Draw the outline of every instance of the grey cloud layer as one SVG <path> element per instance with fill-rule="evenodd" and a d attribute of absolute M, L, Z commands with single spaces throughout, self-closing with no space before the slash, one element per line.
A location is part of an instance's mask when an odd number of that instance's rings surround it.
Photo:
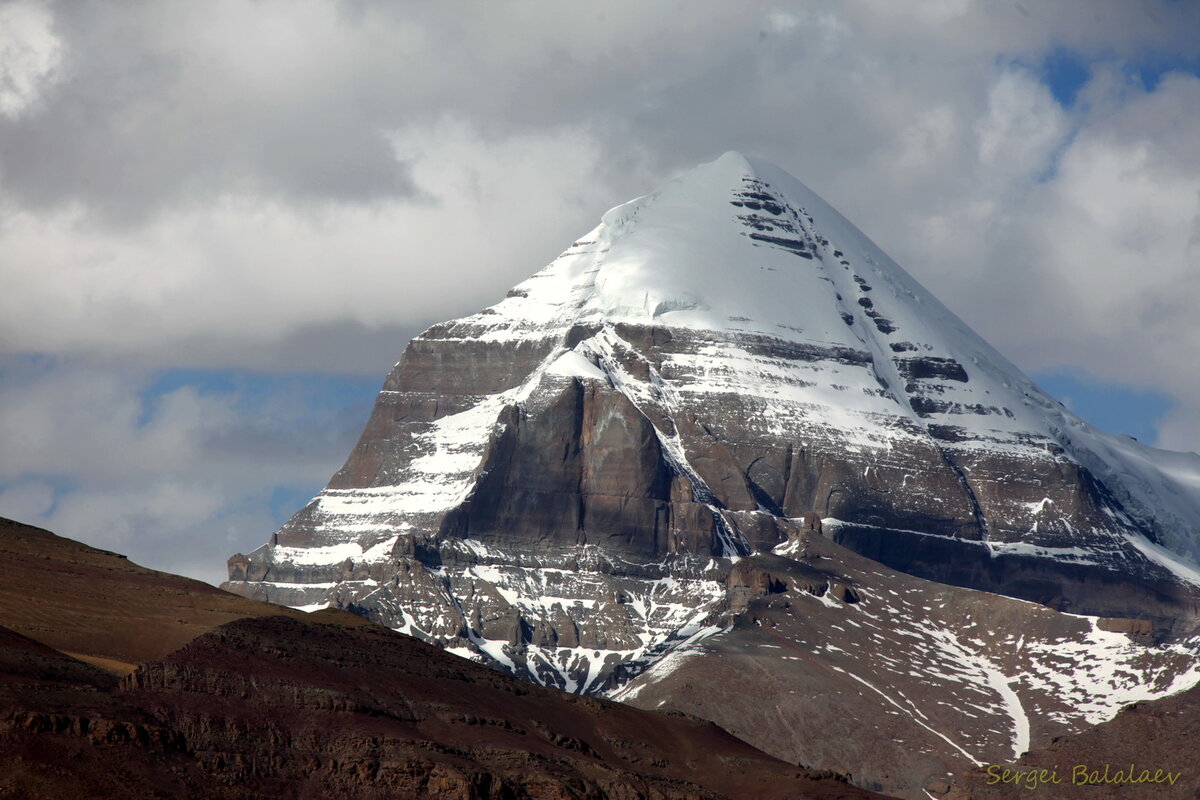
<path fill-rule="evenodd" d="M 1200 62 L 1200 4 L 1087 0 L 1032 4 L 942 0 L 779 3 L 678 0 L 667 2 L 406 3 L 318 0 L 95 2 L 8 0 L 0 10 L 0 356 L 41 352 L 73 366 L 23 386 L 0 385 L 0 410 L 11 422 L 41 406 L 94 427 L 9 450 L 1 508 L 35 508 L 58 497 L 34 473 L 64 475 L 80 489 L 38 518 L 82 526 L 90 514 L 132 538 L 162 527 L 179 542 L 201 530 L 265 526 L 265 514 L 221 470 L 266 492 L 268 471 L 300 481 L 265 448 L 241 473 L 216 445 L 245 430 L 238 406 L 199 396 L 191 413 L 161 416 L 153 433 L 122 422 L 138 399 L 108 382 L 163 365 L 348 372 L 380 377 L 420 327 L 488 305 L 593 225 L 603 211 L 731 147 L 767 157 L 797 175 L 842 211 L 994 344 L 1027 370 L 1064 364 L 1170 394 L 1179 403 L 1160 431 L 1165 446 L 1200 449 L 1200 372 L 1191 367 L 1199 348 L 1200 248 L 1200 78 L 1172 72 L 1149 94 L 1129 65 L 1142 60 Z M 1041 80 L 1041 64 L 1058 47 L 1092 63 L 1092 78 L 1067 110 Z M 142 463 L 176 463 L 175 484 L 143 480 L 130 465 L 106 483 L 79 441 Z M 97 394 L 108 421 L 52 398 L 69 378 Z M 323 481 L 337 463 L 304 458 L 307 480 Z"/>
<path fill-rule="evenodd" d="M 354 406 L 338 414 L 322 408 L 304 393 L 303 382 L 282 381 L 264 396 L 239 387 L 203 392 L 187 385 L 165 392 L 154 392 L 151 373 L 141 370 L 75 364 L 31 365 L 0 363 L 5 388 L 0 397 L 0 513 L 130 555 L 142 563 L 215 581 L 222 578 L 224 559 L 236 550 L 253 547 L 274 525 L 268 502 L 276 488 L 312 489 L 324 482 L 358 436 L 369 409 Z"/>

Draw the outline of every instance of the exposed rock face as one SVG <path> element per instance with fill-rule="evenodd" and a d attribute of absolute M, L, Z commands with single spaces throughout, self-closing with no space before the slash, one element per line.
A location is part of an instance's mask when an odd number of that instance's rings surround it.
<path fill-rule="evenodd" d="M 1200 456 L 1164 453 L 1093 430 L 1039 390 L 819 197 L 775 167 L 729 153 L 647 196 L 607 212 L 600 225 L 496 305 L 475 315 L 435 326 L 413 340 L 385 384 L 363 437 L 328 487 L 259 550 L 230 559 L 230 590 L 300 607 L 338 606 L 548 685 L 585 693 L 614 691 L 655 663 L 674 664 L 699 641 L 738 624 L 761 591 L 783 583 L 774 569 L 731 568 L 733 561 L 789 543 L 833 541 L 911 575 L 1017 597 L 1076 614 L 1144 620 L 1158 643 L 1181 641 L 1194 631 L 1200 582 L 1194 559 L 1200 551 Z M 821 597 L 858 598 L 860 587 L 833 576 Z M 938 770 L 955 748 L 931 740 Z"/>

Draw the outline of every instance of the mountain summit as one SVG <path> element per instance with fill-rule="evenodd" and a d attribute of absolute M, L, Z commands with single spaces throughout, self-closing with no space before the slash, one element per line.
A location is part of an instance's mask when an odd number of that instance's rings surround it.
<path fill-rule="evenodd" d="M 1200 588 L 1200 456 L 1164 452 L 1094 430 L 1036 387 L 836 211 L 792 176 L 761 160 L 730 153 L 612 211 L 549 265 L 479 314 L 434 326 L 413 340 L 386 381 L 359 444 L 326 488 L 254 553 L 231 557 L 229 590 L 299 607 L 339 606 L 536 681 L 578 692 L 641 692 L 697 652 L 734 639 L 760 602 L 813 601 L 809 622 L 829 613 L 899 614 L 932 642 L 954 640 L 1013 731 L 1011 738 L 981 738 L 976 752 L 1003 751 L 1113 711 L 1122 691 L 1158 694 L 1189 672 Z M 1131 676 L 1075 688 L 1109 697 L 1089 712 L 1047 688 L 1038 703 L 1062 705 L 1061 719 L 1032 723 L 1010 681 L 1051 683 L 1074 669 L 1030 655 L 1059 626 L 1082 647 L 1097 647 Z M 1016 642 L 1024 660 L 1006 660 L 924 605 L 888 607 L 899 587 L 985 608 L 999 641 Z M 908 792 L 923 769 L 935 772 L 971 751 L 928 725 L 939 760 L 867 786 Z M 771 752 L 821 765 L 829 754 L 779 745 Z M 1104 636 L 1090 623 L 1080 628 L 1055 611 L 1109 618 Z M 981 599 L 970 588 L 1042 604 Z M 1040 627 L 1017 641 L 1018 629 L 1035 617 Z M 718 721 L 763 747 L 734 721 Z"/>
<path fill-rule="evenodd" d="M 1138 610 L 1169 619 L 1182 607 L 1150 595 L 1189 596 L 1200 579 L 1200 457 L 1157 451 L 1092 429 L 1038 389 L 831 207 L 795 179 L 768 163 L 729 152 L 648 195 L 608 211 L 598 226 L 498 304 L 475 315 L 433 327 L 415 339 L 388 379 L 360 443 L 324 492 L 231 574 L 234 579 L 268 566 L 376 563 L 416 549 L 526 542 L 540 547 L 597 544 L 614 557 L 743 556 L 782 542 L 793 521 L 813 510 L 830 519 L 842 543 L 908 571 L 1084 612 L 1128 611 L 1131 600 L 1089 590 L 1090 582 L 1149 588 Z"/>

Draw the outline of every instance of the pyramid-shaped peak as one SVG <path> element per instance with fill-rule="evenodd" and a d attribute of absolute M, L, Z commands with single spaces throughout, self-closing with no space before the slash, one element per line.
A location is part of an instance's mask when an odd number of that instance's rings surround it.
<path fill-rule="evenodd" d="M 774 202 L 788 202 L 803 205 L 817 197 L 813 192 L 784 170 L 769 161 L 730 150 L 714 160 L 697 165 L 668 181 L 653 193 L 617 207 L 614 211 L 628 207 L 641 207 L 649 203 L 666 205 L 677 204 L 695 209 L 714 201 L 720 203 L 727 201 L 731 193 L 744 192 L 749 186 L 774 194 Z"/>
<path fill-rule="evenodd" d="M 763 159 L 752 158 L 731 149 L 712 161 L 702 163 L 686 171 L 676 180 L 694 187 L 697 182 L 706 181 L 718 186 L 730 186 L 735 185 L 745 179 L 755 179 L 758 175 L 756 164 L 771 170 L 779 169 Z"/>
<path fill-rule="evenodd" d="M 753 175 L 754 171 L 754 167 L 749 158 L 738 150 L 728 150 L 719 157 L 710 163 L 726 165 L 732 168 L 736 168 L 741 170 L 747 174 Z"/>
<path fill-rule="evenodd" d="M 713 160 L 691 168 L 665 184 L 649 197 L 691 196 L 692 200 L 719 199 L 731 191 L 740 191 L 752 184 L 774 194 L 776 199 L 803 206 L 815 203 L 823 213 L 834 212 L 817 194 L 790 173 L 767 159 L 730 150 Z"/>
<path fill-rule="evenodd" d="M 701 163 L 685 171 L 672 182 L 680 182 L 694 189 L 702 188 L 705 183 L 715 187 L 726 186 L 734 186 L 746 179 L 762 181 L 780 185 L 791 184 L 804 185 L 785 170 L 767 159 L 733 150 L 728 150 L 714 160 Z M 805 187 L 805 193 L 812 193 Z"/>
<path fill-rule="evenodd" d="M 605 212 L 599 226 L 581 238 L 550 265 L 511 292 L 509 299 L 490 310 L 492 324 L 635 323 L 717 331 L 732 330 L 862 349 L 864 341 L 891 336 L 903 321 L 909 335 L 925 338 L 927 323 L 966 328 L 861 232 L 801 182 L 768 161 L 730 151 L 671 180 L 653 192 Z M 881 290 L 863 302 L 873 285 Z"/>
<path fill-rule="evenodd" d="M 553 262 L 481 313 L 433 326 L 413 341 L 387 380 L 359 443 L 331 483 L 260 549 L 230 560 L 231 590 L 304 608 L 352 604 L 380 622 L 567 691 L 600 692 L 697 640 L 730 629 L 730 615 L 772 600 L 755 595 L 764 574 L 742 567 L 804 553 L 794 602 L 844 615 L 857 589 L 814 594 L 800 589 L 816 572 L 805 542 L 833 533 L 840 545 L 926 578 L 1046 602 L 1078 614 L 1175 623 L 1196 618 L 1200 575 L 1181 559 L 1199 555 L 1200 460 L 1187 464 L 1094 431 L 1046 396 L 814 192 L 771 163 L 730 151 L 611 211 Z M 822 573 L 850 552 L 820 552 Z M 865 608 L 879 609 L 884 593 L 869 588 Z"/>

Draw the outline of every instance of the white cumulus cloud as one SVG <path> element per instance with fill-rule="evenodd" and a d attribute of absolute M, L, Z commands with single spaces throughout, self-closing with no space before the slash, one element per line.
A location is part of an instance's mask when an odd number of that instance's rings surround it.
<path fill-rule="evenodd" d="M 54 34 L 52 14 L 45 4 L 31 0 L 0 3 L 0 115 L 15 118 L 37 103 L 44 88 L 53 81 L 62 59 L 63 42 Z"/>

